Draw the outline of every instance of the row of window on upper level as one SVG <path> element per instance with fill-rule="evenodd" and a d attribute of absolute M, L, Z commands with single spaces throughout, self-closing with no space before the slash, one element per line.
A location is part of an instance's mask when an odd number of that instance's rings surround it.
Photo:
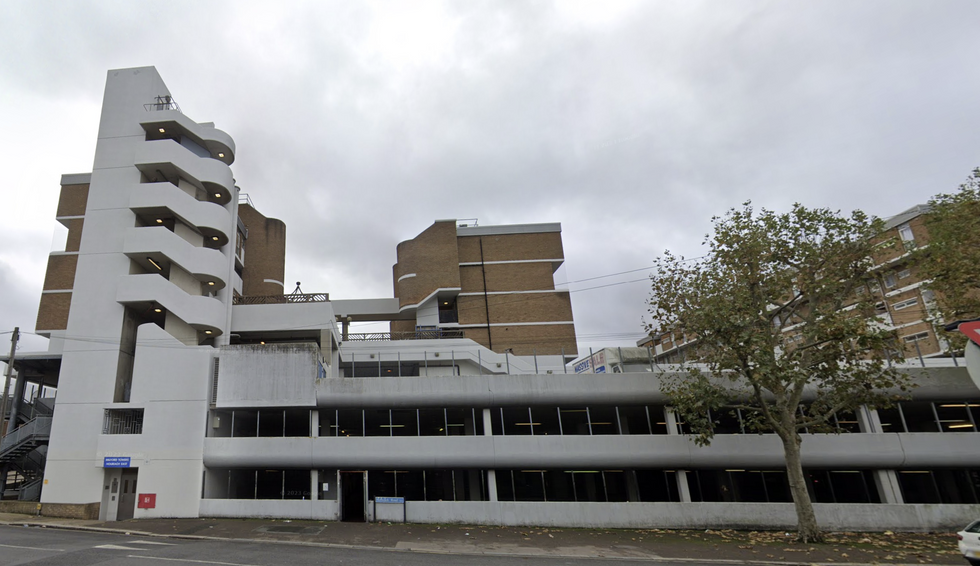
<path fill-rule="evenodd" d="M 480 436 L 486 434 L 485 423 L 489 419 L 492 435 L 666 435 L 671 422 L 677 434 L 688 434 L 692 432 L 686 423 L 674 418 L 664 405 L 631 405 L 627 406 L 543 406 L 490 408 L 487 420 L 482 408 L 352 409 L 318 409 L 315 420 L 309 408 L 212 410 L 210 437 L 307 437 L 420 436 Z M 909 401 L 876 412 L 881 429 L 867 432 L 977 432 L 980 420 L 980 402 L 945 402 Z M 716 434 L 749 434 L 757 432 L 742 411 L 733 409 L 713 412 L 709 416 Z M 802 431 L 806 433 L 859 433 L 862 428 L 853 412 L 837 413 L 825 428 Z"/>

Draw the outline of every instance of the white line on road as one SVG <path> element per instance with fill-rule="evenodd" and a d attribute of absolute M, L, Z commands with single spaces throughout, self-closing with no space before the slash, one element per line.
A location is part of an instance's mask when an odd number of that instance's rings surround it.
<path fill-rule="evenodd" d="M 199 564 L 217 565 L 222 566 L 262 566 L 260 565 L 222 562 L 175 558 L 169 558 L 140 555 L 129 555 L 128 558 L 138 558 L 146 560 L 156 560 L 178 562 L 183 562 Z"/>
<path fill-rule="evenodd" d="M 0 544 L 0 547 L 8 548 L 25 549 L 40 550 L 56 552 L 63 552 L 66 550 L 62 549 L 50 548 L 38 547 L 20 546 L 14 545 Z"/>
<path fill-rule="evenodd" d="M 119 545 L 109 544 L 102 545 L 98 545 L 93 548 L 119 550 L 145 550 L 138 547 L 131 547 Z"/>
<path fill-rule="evenodd" d="M 142 544 L 151 545 L 170 546 L 174 546 L 174 543 L 168 543 L 152 541 L 138 540 L 133 540 L 135 541 L 130 541 L 126 544 Z"/>

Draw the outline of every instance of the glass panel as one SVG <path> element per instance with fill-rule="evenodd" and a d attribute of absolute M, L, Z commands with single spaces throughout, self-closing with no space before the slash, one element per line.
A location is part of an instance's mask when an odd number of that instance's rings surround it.
<path fill-rule="evenodd" d="M 509 435 L 531 435 L 531 421 L 528 407 L 503 407 L 504 434 Z"/>
<path fill-rule="evenodd" d="M 544 474 L 545 492 L 547 501 L 575 501 L 574 487 L 571 472 L 556 470 L 546 470 Z"/>
<path fill-rule="evenodd" d="M 616 418 L 616 412 L 615 407 L 603 406 L 596 407 L 592 405 L 589 409 L 589 416 L 593 435 L 614 435 L 619 433 Z"/>
<path fill-rule="evenodd" d="M 561 407 L 559 410 L 563 435 L 586 435 L 590 434 L 589 430 L 587 412 L 585 408 Z"/>
<path fill-rule="evenodd" d="M 391 411 L 391 430 L 393 436 L 418 436 L 419 432 L 418 427 L 418 414 L 416 410 L 412 409 L 396 409 Z M 421 483 L 421 478 L 418 479 Z"/>
<path fill-rule="evenodd" d="M 420 431 L 420 435 L 425 436 L 446 436 L 445 423 L 445 414 L 443 409 L 419 409 Z"/>
<path fill-rule="evenodd" d="M 901 402 L 900 406 L 906 425 L 908 432 L 940 432 L 932 408 L 932 403 L 928 402 Z"/>
<path fill-rule="evenodd" d="M 532 423 L 533 421 L 532 432 L 535 435 L 560 435 L 559 420 L 559 414 L 556 407 L 531 407 Z"/>
<path fill-rule="evenodd" d="M 338 418 L 339 436 L 343 436 L 356 437 L 363 436 L 363 414 L 361 409 L 340 409 L 338 412 Z"/>
<path fill-rule="evenodd" d="M 391 436 L 391 431 L 390 415 L 388 409 L 364 409 L 364 418 L 365 436 Z"/>
<path fill-rule="evenodd" d="M 630 406 L 618 407 L 619 420 L 622 434 L 650 434 L 650 427 L 647 417 L 646 406 Z"/>

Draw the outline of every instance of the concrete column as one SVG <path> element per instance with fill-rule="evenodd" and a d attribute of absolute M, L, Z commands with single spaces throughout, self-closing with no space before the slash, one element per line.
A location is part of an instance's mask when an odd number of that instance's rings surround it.
<path fill-rule="evenodd" d="M 896 470 L 874 470 L 873 473 L 876 487 L 882 503 L 891 504 L 904 504 L 904 500 L 897 477 Z"/>
<path fill-rule="evenodd" d="M 495 470 L 491 469 L 487 469 L 488 500 L 494 502 L 498 501 L 497 484 L 496 486 Z M 491 408 L 483 408 L 484 436 L 492 436 L 492 425 Z"/>
<path fill-rule="evenodd" d="M 691 498 L 687 477 L 687 472 L 682 470 L 676 471 L 676 479 L 680 501 L 686 503 L 691 503 Z M 665 415 L 665 420 L 667 424 L 667 435 L 680 435 L 677 425 L 678 421 L 676 413 L 669 407 L 665 407 L 664 411 Z"/>
<path fill-rule="evenodd" d="M 314 501 L 318 500 L 319 482 L 318 473 L 317 469 L 310 470 L 310 475 L 311 495 L 310 499 Z"/>
<path fill-rule="evenodd" d="M 680 502 L 687 503 L 692 502 L 688 480 L 687 471 L 676 471 L 676 478 Z"/>
<path fill-rule="evenodd" d="M 859 425 L 859 430 L 863 433 L 880 433 L 884 432 L 881 425 L 880 418 L 876 410 L 872 409 L 865 405 L 861 405 L 855 412 L 856 417 Z"/>
<path fill-rule="evenodd" d="M 315 409 L 311 411 L 310 426 L 311 424 L 311 437 L 319 437 L 319 411 Z"/>

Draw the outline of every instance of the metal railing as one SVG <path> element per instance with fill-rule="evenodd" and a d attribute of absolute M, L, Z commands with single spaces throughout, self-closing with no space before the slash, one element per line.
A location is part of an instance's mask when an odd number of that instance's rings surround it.
<path fill-rule="evenodd" d="M 16 451 L 20 448 L 28 444 L 43 441 L 47 441 L 50 435 L 52 417 L 39 417 L 20 427 L 3 437 L 2 441 L 0 441 L 0 460 Z"/>
<path fill-rule="evenodd" d="M 39 501 L 43 482 L 43 478 L 38 478 L 30 482 L 21 485 L 19 489 L 18 500 L 23 501 Z"/>
<path fill-rule="evenodd" d="M 285 295 L 257 296 L 235 296 L 233 304 L 238 305 L 254 305 L 277 304 L 306 303 L 329 302 L 329 293 L 310 293 L 306 294 L 300 293 Z"/>
<path fill-rule="evenodd" d="M 430 329 L 411 331 L 389 332 L 361 333 L 351 333 L 347 335 L 346 341 L 371 342 L 410 340 L 447 339 L 455 339 L 464 338 L 464 331 L 459 329 Z"/>
<path fill-rule="evenodd" d="M 173 98 L 169 95 L 155 97 L 155 103 L 143 104 L 145 111 L 152 111 L 175 110 L 179 112 L 181 111 L 179 106 Z"/>

